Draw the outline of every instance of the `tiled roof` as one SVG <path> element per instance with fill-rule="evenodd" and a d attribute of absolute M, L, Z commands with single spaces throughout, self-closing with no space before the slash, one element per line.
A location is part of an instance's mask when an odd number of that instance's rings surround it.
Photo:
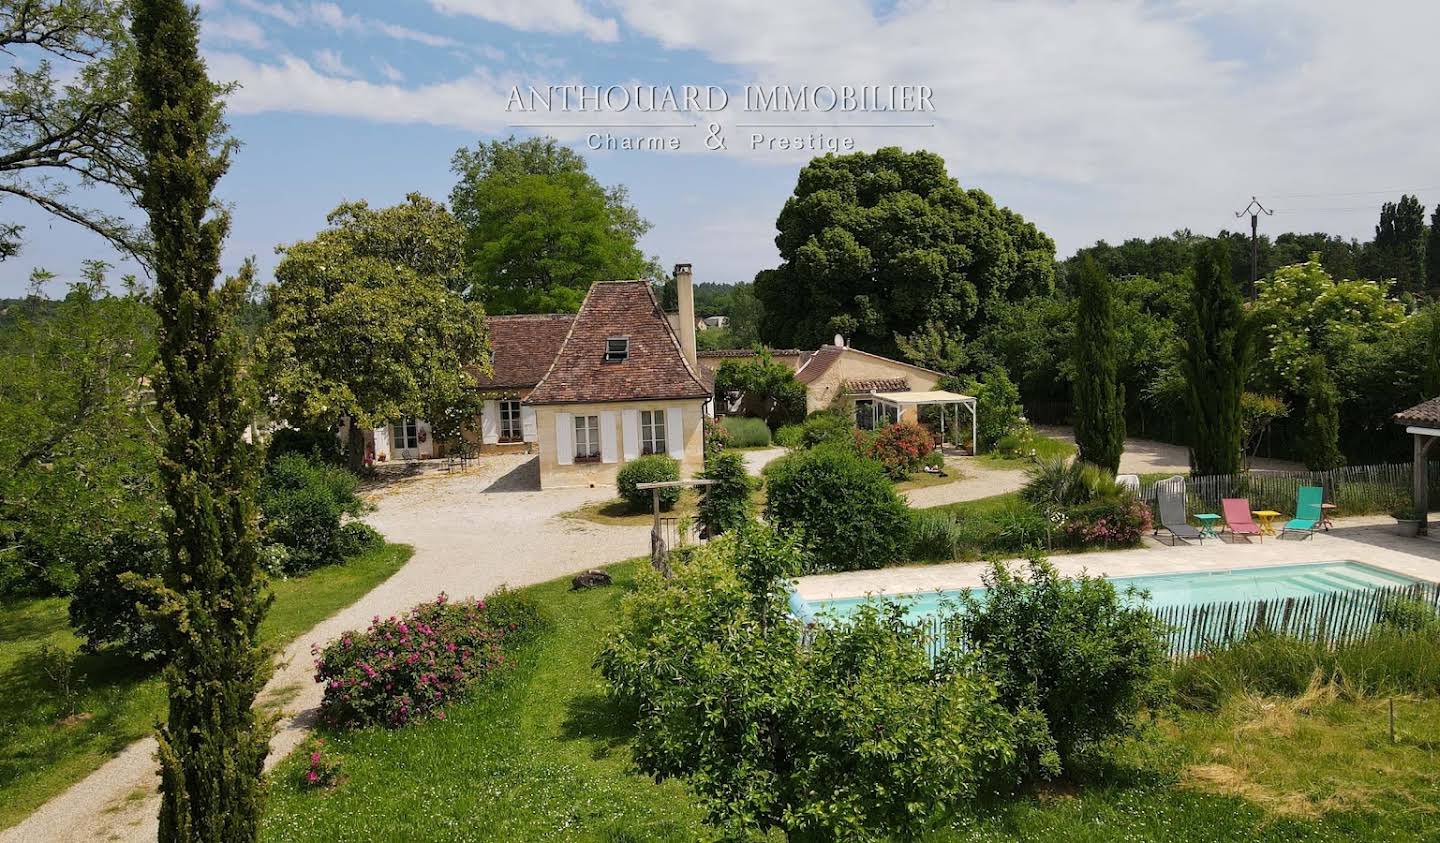
<path fill-rule="evenodd" d="M 679 341 L 647 283 L 643 281 L 596 282 L 591 288 L 550 368 L 525 401 L 531 404 L 626 401 L 652 399 L 703 398 L 711 394 L 682 352 Z M 606 339 L 612 337 L 629 337 L 629 352 L 626 361 L 605 363 Z"/>
<path fill-rule="evenodd" d="M 540 382 L 554 360 L 575 318 L 574 314 L 528 314 L 522 315 L 486 317 L 486 325 L 494 355 L 492 376 L 483 376 L 478 366 L 467 367 L 467 371 L 481 389 L 529 388 Z"/>
<path fill-rule="evenodd" d="M 1436 397 L 1394 415 L 1394 421 L 1401 424 L 1424 427 L 1440 427 L 1440 397 Z"/>
<path fill-rule="evenodd" d="M 907 380 L 903 378 L 886 378 L 883 379 L 855 380 L 846 382 L 846 393 L 851 394 L 864 394 L 874 392 L 898 392 L 911 391 Z"/>
<path fill-rule="evenodd" d="M 753 349 L 717 349 L 698 352 L 697 357 L 702 358 L 744 358 L 756 356 Z M 770 354 L 774 357 L 797 357 L 808 353 L 800 349 L 771 349 Z"/>
<path fill-rule="evenodd" d="M 796 374 L 798 380 L 807 385 L 811 384 L 825 374 L 843 355 L 846 348 L 834 345 L 823 345 L 799 368 Z"/>

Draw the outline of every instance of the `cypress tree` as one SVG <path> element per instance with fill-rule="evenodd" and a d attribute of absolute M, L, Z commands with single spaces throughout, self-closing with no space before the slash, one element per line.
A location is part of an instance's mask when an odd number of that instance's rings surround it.
<path fill-rule="evenodd" d="M 159 840 L 240 843 L 257 839 L 263 761 L 267 753 L 270 722 L 257 718 L 252 706 L 270 665 L 257 643 L 257 628 L 269 605 L 263 578 L 256 563 L 255 450 L 241 438 L 253 405 L 240 386 L 238 334 L 227 329 L 243 294 L 239 278 L 216 288 L 221 246 L 229 218 L 212 200 L 212 190 L 227 168 L 233 142 L 224 140 L 219 87 L 210 82 L 197 50 L 197 14 L 181 0 L 136 0 L 131 21 L 137 52 L 133 112 L 143 153 L 140 205 L 147 212 L 154 243 L 153 262 L 161 369 L 154 386 L 165 439 L 160 471 L 170 512 L 166 525 L 169 558 L 161 581 L 151 584 L 162 599 L 154 618 L 166 641 L 168 714 L 158 736 L 162 799 Z"/>
<path fill-rule="evenodd" d="M 1078 305 L 1074 351 L 1075 374 L 1073 397 L 1076 416 L 1075 431 L 1080 460 L 1098 465 L 1114 473 L 1118 470 L 1125 440 L 1124 391 L 1119 381 L 1113 282 L 1088 253 L 1081 260 L 1075 281 Z"/>
<path fill-rule="evenodd" d="M 1305 404 L 1302 429 L 1303 455 L 1306 466 L 1313 471 L 1330 470 L 1344 465 L 1345 461 L 1339 446 L 1339 396 L 1332 378 L 1321 355 L 1312 355 L 1307 362 L 1304 372 Z"/>
<path fill-rule="evenodd" d="M 1425 253 L 1426 287 L 1431 294 L 1440 293 L 1440 203 L 1437 203 L 1432 213 L 1429 227 Z"/>
<path fill-rule="evenodd" d="M 1217 239 L 1198 247 L 1189 309 L 1183 330 L 1181 367 L 1186 379 L 1186 409 L 1189 423 L 1192 472 L 1198 475 L 1237 473 L 1241 467 L 1241 398 L 1253 356 L 1250 323 L 1244 312 L 1242 293 L 1230 273 L 1227 243 Z"/>

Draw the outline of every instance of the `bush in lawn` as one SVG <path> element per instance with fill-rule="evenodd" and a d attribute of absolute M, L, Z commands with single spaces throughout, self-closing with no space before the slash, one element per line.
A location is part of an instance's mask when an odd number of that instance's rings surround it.
<path fill-rule="evenodd" d="M 161 637 L 155 625 L 143 615 L 141 607 L 157 609 L 158 601 L 154 591 L 143 586 L 144 580 L 160 577 L 168 554 L 163 535 L 157 526 L 137 526 L 127 531 L 113 534 L 105 540 L 95 560 L 82 569 L 69 604 L 69 620 L 76 633 L 83 639 L 82 650 L 93 653 L 107 647 L 145 662 L 160 662 L 164 660 Z"/>
<path fill-rule="evenodd" d="M 1022 499 L 1043 509 L 1058 509 L 1065 510 L 1101 498 L 1119 496 L 1123 490 L 1115 480 L 1113 476 L 1100 467 L 1078 461 L 1067 463 L 1062 459 L 1045 460 L 1028 471 L 1028 479 L 1020 494 Z"/>
<path fill-rule="evenodd" d="M 722 452 L 729 444 L 729 434 L 727 430 L 712 418 L 706 416 L 703 420 L 704 444 L 704 454 L 706 458 L 712 455 Z"/>
<path fill-rule="evenodd" d="M 267 541 L 284 546 L 286 550 L 285 573 L 297 573 L 342 561 L 346 554 L 344 541 L 352 541 L 360 537 L 354 534 L 342 542 L 341 515 L 361 513 L 363 505 L 356 493 L 358 479 L 346 469 L 294 454 L 285 454 L 275 459 L 267 468 L 261 483 L 258 498 L 262 515 L 262 530 Z"/>
<path fill-rule="evenodd" d="M 957 620 L 962 640 L 979 651 L 984 670 L 999 682 L 1002 703 L 1012 711 L 1033 709 L 1042 713 L 1064 768 L 1070 769 L 1080 750 L 1101 740 L 1132 732 L 1140 709 L 1160 699 L 1162 669 L 1166 663 L 1162 624 L 1129 592 L 1122 596 L 1109 581 L 1098 577 L 1063 578 L 1043 557 L 1031 556 L 1024 577 L 1012 572 L 1002 563 L 994 563 L 984 577 L 986 591 L 983 600 L 966 592 Z"/>
<path fill-rule="evenodd" d="M 895 607 L 863 607 L 851 622 L 818 635 L 809 649 L 798 645 L 802 628 L 786 614 L 784 576 L 800 563 L 797 546 L 772 530 L 758 527 L 713 543 L 676 565 L 668 581 L 646 569 L 622 604 L 619 623 L 597 661 L 611 696 L 635 713 L 636 734 L 632 747 L 635 764 L 656 778 L 684 778 L 703 803 L 708 821 L 727 839 L 752 839 L 780 829 L 791 839 L 879 839 L 894 835 L 909 838 L 965 809 L 966 803 L 1014 783 L 1021 758 L 1033 757 L 1042 735 L 1033 716 L 1013 714 L 998 704 L 996 687 L 961 654 L 948 650 L 934 663 Z"/>
<path fill-rule="evenodd" d="M 753 507 L 751 495 L 757 485 L 756 480 L 748 474 L 743 457 L 737 453 L 722 453 L 709 458 L 701 478 L 714 481 L 713 485 L 702 487 L 697 515 L 708 535 L 713 537 L 742 527 L 753 520 Z"/>
<path fill-rule="evenodd" d="M 910 549 L 910 516 L 904 501 L 900 498 L 879 463 L 859 457 L 851 451 L 834 445 L 794 453 L 768 466 L 765 520 L 780 529 L 797 530 L 804 535 L 813 570 L 846 570 L 882 567 L 903 557 Z"/>
<path fill-rule="evenodd" d="M 773 439 L 774 443 L 788 449 L 794 449 L 802 447 L 804 442 L 805 429 L 802 424 L 791 424 L 780 427 L 775 433 Z"/>
<path fill-rule="evenodd" d="M 653 454 L 639 457 L 624 464 L 617 473 L 616 482 L 620 496 L 638 511 L 649 511 L 653 506 L 653 490 L 637 488 L 638 484 L 676 481 L 680 479 L 679 462 L 663 454 Z M 680 487 L 658 489 L 661 508 L 667 511 L 673 508 L 680 498 Z"/>
<path fill-rule="evenodd" d="M 343 525 L 340 529 L 337 542 L 339 552 L 343 558 L 351 558 L 379 547 L 384 541 L 383 536 L 376 530 L 367 524 L 357 521 L 353 521 Z"/>
<path fill-rule="evenodd" d="M 1002 367 L 996 367 L 980 377 L 964 379 L 950 376 L 941 379 L 937 388 L 974 396 L 978 404 L 978 416 L 976 426 L 981 448 L 991 448 L 1003 437 L 1022 428 L 1023 410 L 1018 389 Z"/>
<path fill-rule="evenodd" d="M 911 422 L 902 422 L 885 426 L 866 446 L 865 455 L 880 462 L 892 480 L 904 480 L 911 474 L 919 470 L 927 456 L 934 452 L 935 441 L 929 432 L 919 425 Z"/>
<path fill-rule="evenodd" d="M 1107 546 L 1133 546 L 1139 543 L 1143 535 L 1151 529 L 1152 521 L 1149 507 L 1133 495 L 1126 493 L 1096 499 L 1067 510 L 1064 530 L 1071 543 L 1080 546 L 1102 545 Z"/>
<path fill-rule="evenodd" d="M 539 605 L 528 593 L 501 586 L 485 597 L 483 602 L 486 621 L 495 629 L 504 634 L 503 643 L 508 648 L 534 639 L 549 624 Z"/>
<path fill-rule="evenodd" d="M 734 416 L 729 416 L 718 422 L 728 433 L 728 444 L 732 447 L 763 447 L 771 444 L 771 430 L 763 419 Z"/>
<path fill-rule="evenodd" d="M 534 630 L 519 625 L 528 613 L 518 608 L 516 597 L 498 595 L 493 613 L 487 601 L 450 601 L 442 594 L 436 600 L 414 607 L 400 617 L 376 618 L 365 632 L 349 631 L 317 653 L 315 680 L 325 685 L 320 714 L 330 724 L 344 726 L 382 725 L 394 728 L 432 715 L 444 718 L 444 706 L 462 697 L 473 684 L 495 672 L 506 661 L 503 649 L 507 636 L 522 637 Z"/>
<path fill-rule="evenodd" d="M 812 412 L 801 425 L 802 433 L 799 446 L 806 448 L 812 448 L 827 444 L 848 445 L 854 442 L 855 428 L 853 419 L 842 412 L 831 410 Z"/>
<path fill-rule="evenodd" d="M 912 542 L 909 557 L 912 561 L 956 561 L 960 556 L 966 537 L 953 515 L 944 510 L 920 509 L 912 511 Z"/>

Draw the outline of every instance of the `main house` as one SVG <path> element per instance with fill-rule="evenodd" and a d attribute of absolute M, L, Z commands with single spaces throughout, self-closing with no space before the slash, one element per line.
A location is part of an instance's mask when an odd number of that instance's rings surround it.
<path fill-rule="evenodd" d="M 538 452 L 542 489 L 613 485 L 619 465 L 645 454 L 666 454 L 680 462 L 682 474 L 689 476 L 703 469 L 703 426 L 713 390 L 696 363 L 692 273 L 688 264 L 676 265 L 680 313 L 666 314 L 646 281 L 612 281 L 593 284 L 577 314 L 533 314 L 486 317 L 491 349 L 490 367 L 474 366 L 468 371 L 485 398 L 479 420 L 465 436 L 481 452 Z M 375 461 L 426 459 L 443 454 L 425 419 L 404 419 L 366 433 L 367 450 Z"/>
<path fill-rule="evenodd" d="M 704 419 L 717 413 L 712 375 L 725 360 L 753 356 L 752 350 L 697 353 L 691 266 L 675 266 L 678 313 L 665 313 L 647 281 L 605 281 L 593 284 L 577 314 L 533 314 L 486 317 L 491 353 L 488 367 L 474 366 L 468 371 L 485 400 L 478 421 L 465 433 L 467 442 L 482 453 L 512 451 L 538 454 L 542 489 L 614 485 L 619 466 L 644 454 L 666 454 L 680 462 L 682 476 L 692 476 L 703 468 Z M 815 351 L 779 350 L 773 356 L 791 366 L 807 390 L 807 411 L 843 406 L 866 429 L 904 416 L 906 405 L 895 401 L 895 394 L 934 390 L 940 373 L 854 349 L 839 338 Z M 365 433 L 367 452 L 374 461 L 426 459 L 444 454 L 424 419 L 405 419 Z M 740 412 L 740 396 L 719 396 L 720 412 Z"/>

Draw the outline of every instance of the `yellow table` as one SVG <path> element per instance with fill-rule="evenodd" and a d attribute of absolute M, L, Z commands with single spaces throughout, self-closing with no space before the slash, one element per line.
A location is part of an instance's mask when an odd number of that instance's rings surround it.
<path fill-rule="evenodd" d="M 1283 514 L 1272 510 L 1260 510 L 1251 513 L 1261 520 L 1259 526 L 1263 535 L 1275 536 L 1275 532 L 1273 520 Z"/>

